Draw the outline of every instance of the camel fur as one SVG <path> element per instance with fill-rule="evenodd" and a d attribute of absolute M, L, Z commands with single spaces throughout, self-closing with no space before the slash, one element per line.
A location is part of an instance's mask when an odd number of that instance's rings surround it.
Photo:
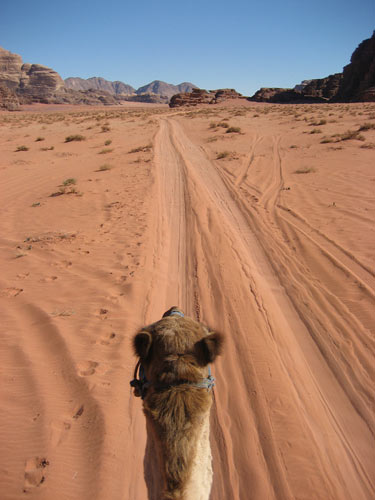
<path fill-rule="evenodd" d="M 148 439 L 147 449 L 154 455 L 148 459 L 154 461 L 148 467 L 154 479 L 145 482 L 152 483 L 149 487 L 149 498 L 157 500 L 208 500 L 210 492 L 212 479 L 211 452 L 209 442 L 209 414 L 212 403 L 212 391 L 193 385 L 200 382 L 208 376 L 208 364 L 212 363 L 221 352 L 223 341 L 222 335 L 211 331 L 200 323 L 188 317 L 182 317 L 174 312 L 182 313 L 176 306 L 165 313 L 162 319 L 142 329 L 133 339 L 134 353 L 139 357 L 150 385 L 143 400 L 143 410 L 146 418 Z"/>

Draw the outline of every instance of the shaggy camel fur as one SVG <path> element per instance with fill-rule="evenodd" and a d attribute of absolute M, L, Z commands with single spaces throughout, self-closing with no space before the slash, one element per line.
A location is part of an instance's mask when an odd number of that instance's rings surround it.
<path fill-rule="evenodd" d="M 176 306 L 165 313 L 161 320 L 142 329 L 133 339 L 134 350 L 144 370 L 148 385 L 143 401 L 143 410 L 146 417 L 148 440 L 146 454 L 153 454 L 145 462 L 145 475 L 149 490 L 149 498 L 157 500 L 208 500 L 212 482 L 211 451 L 209 441 L 209 414 L 212 403 L 212 391 L 205 387 L 208 375 L 208 364 L 213 362 L 220 353 L 223 341 L 223 337 L 190 318 L 184 316 Z M 134 395 L 140 395 L 136 387 Z"/>

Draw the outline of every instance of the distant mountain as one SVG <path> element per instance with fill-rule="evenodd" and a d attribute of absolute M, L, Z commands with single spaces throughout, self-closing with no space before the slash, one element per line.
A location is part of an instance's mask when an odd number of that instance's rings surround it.
<path fill-rule="evenodd" d="M 184 82 L 178 85 L 169 84 L 165 82 L 157 80 L 139 88 L 136 90 L 131 86 L 120 81 L 116 81 L 112 82 L 100 77 L 93 77 L 88 79 L 84 79 L 77 77 L 70 77 L 65 80 L 65 86 L 70 89 L 84 91 L 92 89 L 105 91 L 113 95 L 120 96 L 133 96 L 132 100 L 136 100 L 142 102 L 168 102 L 173 95 L 183 92 L 190 92 L 196 86 L 189 82 Z M 158 100 L 155 96 L 159 96 Z"/>
<path fill-rule="evenodd" d="M 136 93 L 137 95 L 146 94 L 155 94 L 170 98 L 174 95 L 179 93 L 186 92 L 191 92 L 191 90 L 197 86 L 189 82 L 184 82 L 178 85 L 169 84 L 162 81 L 156 80 L 144 86 L 137 89 Z"/>
<path fill-rule="evenodd" d="M 115 81 L 111 82 L 101 77 L 92 77 L 87 79 L 83 79 L 78 77 L 70 77 L 64 80 L 66 87 L 75 90 L 79 90 L 83 91 L 91 89 L 106 91 L 107 92 L 114 95 L 131 95 L 135 93 L 135 89 L 131 86 L 120 81 Z"/>

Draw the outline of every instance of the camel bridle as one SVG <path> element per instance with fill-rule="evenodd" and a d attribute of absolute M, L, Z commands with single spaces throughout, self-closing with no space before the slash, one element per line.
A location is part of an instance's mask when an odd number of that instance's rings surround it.
<path fill-rule="evenodd" d="M 190 382 L 186 380 L 178 380 L 169 384 L 152 384 L 147 379 L 144 367 L 139 359 L 135 368 L 133 380 L 130 381 L 130 386 L 134 388 L 134 392 L 135 396 L 140 397 L 144 399 L 147 393 L 148 388 L 152 386 L 156 391 L 160 391 L 168 389 L 172 387 L 185 385 L 197 388 L 205 389 L 208 391 L 212 390 L 215 384 L 215 378 L 211 374 L 211 369 L 209 364 L 208 369 L 208 377 L 202 379 L 198 382 Z M 180 311 L 174 310 L 167 316 L 177 315 L 181 317 L 185 315 Z"/>

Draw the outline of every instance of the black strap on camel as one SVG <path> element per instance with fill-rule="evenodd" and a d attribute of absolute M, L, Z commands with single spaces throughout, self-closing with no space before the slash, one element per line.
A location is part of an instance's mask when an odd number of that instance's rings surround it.
<path fill-rule="evenodd" d="M 139 360 L 135 368 L 133 380 L 129 382 L 132 388 L 133 386 L 135 396 L 140 397 L 143 399 L 146 397 L 147 390 L 152 384 L 148 381 L 146 377 L 144 368 Z M 153 386 L 156 390 L 160 390 L 167 389 L 171 387 L 182 385 L 188 385 L 194 387 L 207 389 L 208 391 L 212 390 L 215 384 L 215 378 L 211 374 L 211 369 L 208 365 L 208 377 L 202 379 L 198 382 L 191 382 L 184 380 L 178 380 L 173 383 L 169 384 L 154 384 Z"/>

